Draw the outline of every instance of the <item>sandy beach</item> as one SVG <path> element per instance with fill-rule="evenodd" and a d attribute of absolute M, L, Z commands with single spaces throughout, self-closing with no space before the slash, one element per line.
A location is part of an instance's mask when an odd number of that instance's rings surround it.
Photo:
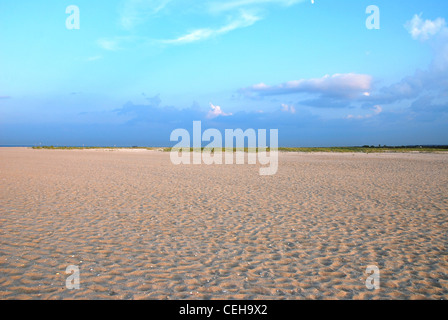
<path fill-rule="evenodd" d="M 0 299 L 448 299 L 448 154 L 424 153 L 377 154 L 327 153 L 280 153 L 277 175 L 260 177 L 257 165 L 172 165 L 168 152 L 144 150 L 36 150 L 29 148 L 0 148 Z M 66 289 L 66 268 L 70 265 L 78 266 L 80 271 L 80 289 Z M 380 271 L 380 288 L 372 291 L 366 287 L 366 267 L 376 265 Z"/>

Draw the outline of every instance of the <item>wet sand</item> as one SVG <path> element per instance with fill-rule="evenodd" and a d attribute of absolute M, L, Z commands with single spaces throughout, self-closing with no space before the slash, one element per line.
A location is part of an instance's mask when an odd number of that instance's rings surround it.
<path fill-rule="evenodd" d="M 168 153 L 144 150 L 36 150 L 24 148 L 0 148 L 0 299 L 448 299 L 448 154 L 314 154 L 280 153 L 278 174 L 271 176 L 259 176 L 258 165 L 172 165 Z M 380 269 L 380 290 L 366 289 L 366 268 L 374 264 Z M 80 268 L 80 289 L 68 290 L 65 285 L 68 275 L 64 272 L 70 264 Z"/>

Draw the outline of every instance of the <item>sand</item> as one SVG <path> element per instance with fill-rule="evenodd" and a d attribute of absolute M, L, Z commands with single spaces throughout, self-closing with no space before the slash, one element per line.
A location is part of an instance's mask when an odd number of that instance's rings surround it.
<path fill-rule="evenodd" d="M 258 165 L 172 165 L 168 153 L 143 150 L 35 150 L 27 148 L 0 148 L 0 299 L 448 299 L 448 154 L 314 154 L 280 153 L 278 173 L 273 176 L 259 176 Z M 372 291 L 366 287 L 366 267 L 374 264 L 380 269 L 380 288 Z M 80 289 L 66 289 L 66 268 L 71 264 L 80 268 Z"/>

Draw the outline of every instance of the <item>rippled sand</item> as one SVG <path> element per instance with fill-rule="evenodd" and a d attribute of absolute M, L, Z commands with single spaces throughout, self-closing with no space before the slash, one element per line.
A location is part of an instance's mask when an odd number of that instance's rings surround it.
<path fill-rule="evenodd" d="M 152 151 L 62 150 L 35 150 L 23 148 L 0 148 L 0 299 L 324 299 L 448 299 L 448 154 L 280 154 L 278 174 L 272 176 L 259 176 L 257 165 L 172 165 L 168 153 Z M 65 285 L 68 265 L 80 266 L 80 290 L 68 290 Z M 380 290 L 366 289 L 366 268 L 374 264 L 380 269 Z"/>

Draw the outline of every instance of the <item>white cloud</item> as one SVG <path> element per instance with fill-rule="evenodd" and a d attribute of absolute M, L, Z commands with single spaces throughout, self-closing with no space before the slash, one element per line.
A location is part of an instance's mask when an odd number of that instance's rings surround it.
<path fill-rule="evenodd" d="M 378 114 L 382 113 L 383 110 L 381 106 L 380 105 L 376 105 L 375 107 L 374 105 L 374 115 L 378 115 Z"/>
<path fill-rule="evenodd" d="M 297 93 L 315 93 L 330 96 L 349 97 L 361 95 L 371 91 L 372 76 L 368 75 L 349 73 L 347 74 L 341 74 L 327 75 L 321 78 L 296 80 L 287 82 L 276 86 L 270 86 L 263 83 L 254 85 L 248 88 L 241 89 L 244 92 L 250 92 L 257 93 L 261 95 L 279 95 Z"/>
<path fill-rule="evenodd" d="M 263 90 L 268 89 L 271 87 L 269 86 L 264 83 L 260 83 L 260 84 L 253 85 L 251 88 L 255 90 Z"/>
<path fill-rule="evenodd" d="M 408 31 L 414 39 L 423 40 L 421 41 L 427 40 L 431 37 L 439 33 L 443 30 L 447 31 L 446 30 L 446 21 L 442 18 L 438 18 L 434 20 L 423 20 L 420 15 L 415 15 L 412 19 L 405 24 L 405 26 Z"/>
<path fill-rule="evenodd" d="M 414 15 L 414 17 L 409 21 L 405 25 L 411 35 L 414 39 L 423 41 L 431 39 L 427 42 L 433 50 L 433 57 L 429 67 L 425 69 L 421 68 L 417 69 L 413 74 L 405 77 L 400 81 L 382 88 L 376 92 L 372 92 L 370 96 L 364 98 L 372 104 L 390 104 L 405 100 L 417 99 L 424 94 L 429 94 L 433 96 L 435 100 L 445 95 L 448 90 L 447 71 L 448 73 L 448 28 L 443 18 L 438 18 L 434 20 L 423 20 L 420 15 Z"/>
<path fill-rule="evenodd" d="M 211 109 L 207 114 L 207 118 L 211 119 L 220 116 L 230 116 L 233 114 L 231 113 L 224 113 L 221 108 L 220 106 L 216 106 L 211 103 L 210 104 Z"/>
<path fill-rule="evenodd" d="M 187 34 L 182 36 L 175 39 L 162 40 L 159 42 L 166 44 L 184 44 L 198 41 L 203 40 L 223 34 L 224 34 L 237 29 L 251 26 L 260 19 L 260 17 L 250 14 L 242 12 L 238 18 L 225 25 L 220 28 L 216 29 L 204 28 L 195 30 Z"/>
<path fill-rule="evenodd" d="M 297 113 L 296 112 L 295 107 L 291 105 L 283 104 L 280 106 L 282 107 L 282 111 L 285 112 L 293 114 Z"/>
<path fill-rule="evenodd" d="M 415 15 L 406 25 L 407 29 L 414 39 L 423 41 L 431 39 L 430 44 L 434 52 L 433 62 L 431 66 L 432 72 L 445 72 L 448 67 L 448 27 L 444 18 L 440 18 L 440 17 L 434 20 L 423 20 L 420 15 Z"/>
<path fill-rule="evenodd" d="M 358 120 L 371 118 L 378 115 L 382 113 L 383 111 L 382 107 L 379 105 L 375 105 L 373 108 L 373 113 L 368 114 L 363 116 L 364 115 L 359 115 L 355 116 L 353 115 L 349 115 L 345 118 L 350 119 L 358 119 Z"/>

